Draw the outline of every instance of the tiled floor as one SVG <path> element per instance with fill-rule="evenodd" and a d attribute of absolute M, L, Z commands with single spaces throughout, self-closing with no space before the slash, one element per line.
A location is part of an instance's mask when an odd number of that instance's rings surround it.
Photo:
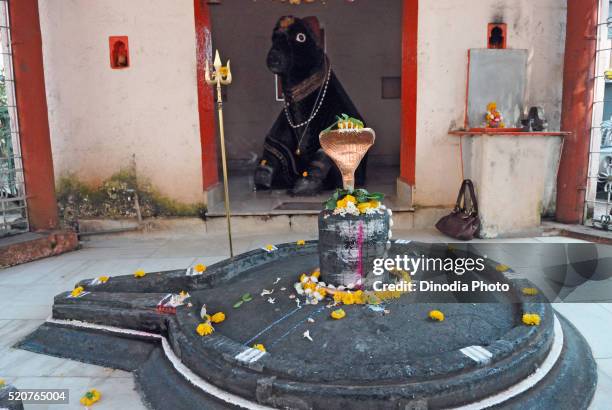
<path fill-rule="evenodd" d="M 139 268 L 154 270 L 185 268 L 199 262 L 211 264 L 228 256 L 225 235 L 221 234 L 166 234 L 162 236 L 135 234 L 93 238 L 83 243 L 82 250 L 0 271 L 0 377 L 20 388 L 68 388 L 72 394 L 71 404 L 66 406 L 25 406 L 28 410 L 47 409 L 51 410 L 82 409 L 77 400 L 87 388 L 97 388 L 103 393 L 103 399 L 94 407 L 98 410 L 113 409 L 145 409 L 134 386 L 133 376 L 128 373 L 13 349 L 12 345 L 40 325 L 50 315 L 53 296 L 71 287 L 80 279 L 105 274 L 115 275 L 128 274 Z M 555 308 L 573 322 L 587 339 L 592 348 L 599 367 L 599 383 L 592 409 L 609 409 L 612 398 L 612 304 L 596 303 L 567 304 L 556 304 Z M 310 238 L 295 232 L 278 232 L 262 234 L 234 235 L 235 252 L 242 252 L 271 243 L 278 243 Z M 445 238 L 432 231 L 396 231 L 394 237 L 425 241 L 445 242 Z M 518 267 L 523 259 L 526 246 L 506 255 L 500 255 L 500 261 Z M 564 238 L 530 238 L 511 241 L 526 244 L 553 243 L 568 240 Z"/>

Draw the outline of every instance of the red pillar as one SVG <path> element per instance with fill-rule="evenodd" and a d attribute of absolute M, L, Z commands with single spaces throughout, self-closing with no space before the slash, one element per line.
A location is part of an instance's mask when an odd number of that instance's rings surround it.
<path fill-rule="evenodd" d="M 402 69 L 401 92 L 401 135 L 400 158 L 400 180 L 413 187 L 415 182 L 416 142 L 417 112 L 417 89 L 418 69 L 417 65 L 418 45 L 418 12 L 419 4 L 418 0 L 404 0 L 403 5 L 402 34 Z"/>
<path fill-rule="evenodd" d="M 567 24 L 564 66 L 561 129 L 573 133 L 565 139 L 558 176 L 557 189 L 557 204 L 556 217 L 558 221 L 566 223 L 581 223 L 584 207 L 588 171 L 589 151 L 592 121 L 592 112 L 594 93 L 595 58 L 597 42 L 598 0 L 567 0 Z"/>
<path fill-rule="evenodd" d="M 205 63 L 207 58 L 211 59 L 212 41 L 212 37 L 209 8 L 206 0 L 194 0 L 194 5 L 196 40 L 198 108 L 199 117 L 202 158 L 203 186 L 204 190 L 207 190 L 219 183 L 218 174 L 217 153 L 215 123 L 215 107 L 213 89 L 205 82 Z"/>
<path fill-rule="evenodd" d="M 58 228 L 59 222 L 54 186 L 54 177 L 43 67 L 42 44 L 37 0 L 8 1 L 12 41 L 17 110 L 19 119 L 21 147 L 30 226 L 32 230 L 44 230 Z"/>

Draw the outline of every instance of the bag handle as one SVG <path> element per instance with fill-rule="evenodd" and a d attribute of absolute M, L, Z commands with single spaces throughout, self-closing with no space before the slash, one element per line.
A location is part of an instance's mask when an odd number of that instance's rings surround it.
<path fill-rule="evenodd" d="M 474 188 L 473 183 L 470 179 L 464 179 L 459 191 L 454 210 L 454 212 L 459 212 L 466 213 L 466 203 L 467 195 L 469 194 L 471 203 L 474 211 L 469 213 L 472 214 L 473 212 L 476 217 L 479 213 L 478 207 L 478 203 Z"/>
<path fill-rule="evenodd" d="M 465 209 L 463 208 L 461 203 L 465 194 L 465 190 L 467 182 L 467 180 L 463 180 L 460 188 L 458 194 L 458 195 L 453 212 L 459 212 L 463 210 Z"/>
<path fill-rule="evenodd" d="M 478 201 L 476 195 L 474 186 L 472 181 L 468 179 L 464 181 L 467 186 L 469 190 L 470 197 L 474 212 L 474 216 L 478 216 L 479 212 L 478 205 Z"/>

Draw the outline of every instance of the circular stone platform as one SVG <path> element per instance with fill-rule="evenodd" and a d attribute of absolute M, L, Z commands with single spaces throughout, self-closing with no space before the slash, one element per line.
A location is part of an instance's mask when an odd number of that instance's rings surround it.
<path fill-rule="evenodd" d="M 191 405 L 202 396 L 215 403 L 201 408 L 232 405 L 249 408 L 328 409 L 465 408 L 543 408 L 574 409 L 587 408 L 596 386 L 595 364 L 584 339 L 539 296 L 522 296 L 521 288 L 534 286 L 498 271 L 496 262 L 487 260 L 484 273 L 465 273 L 460 280 L 509 283 L 509 292 L 469 294 L 451 291 L 434 295 L 415 291 L 377 306 L 361 305 L 342 306 L 348 315 L 343 320 L 330 319 L 331 300 L 310 306 L 292 287 L 301 273 L 313 271 L 318 265 L 316 240 L 303 246 L 285 244 L 272 251 L 255 250 L 209 267 L 203 275 L 193 276 L 183 270 L 147 274 L 144 278 L 114 277 L 104 284 L 92 285 L 91 279 L 80 284 L 90 293 L 78 298 L 68 298 L 66 293 L 56 296 L 52 320 L 20 344 L 22 348 L 136 371 L 141 388 L 153 408 L 165 408 L 157 388 L 166 376 L 170 395 L 182 381 L 192 389 L 182 389 L 172 408 Z M 393 243 L 387 255 L 462 257 L 467 256 L 445 245 L 410 243 Z M 225 311 L 227 318 L 211 336 L 201 337 L 196 333 L 201 305 L 206 304 L 209 313 Z M 189 305 L 180 306 L 175 314 L 161 313 L 154 308 L 168 292 L 190 291 Z M 457 279 L 439 271 L 413 277 L 414 282 L 450 283 Z M 536 313 L 542 318 L 539 327 L 521 324 L 522 313 Z M 443 310 L 446 319 L 438 323 L 427 318 L 431 309 Z M 233 308 L 245 293 L 251 294 L 253 299 Z M 255 344 L 264 344 L 267 350 L 266 354 L 250 347 Z M 69 341 L 78 337 L 80 349 Z M 142 345 L 160 346 L 163 352 Z"/>

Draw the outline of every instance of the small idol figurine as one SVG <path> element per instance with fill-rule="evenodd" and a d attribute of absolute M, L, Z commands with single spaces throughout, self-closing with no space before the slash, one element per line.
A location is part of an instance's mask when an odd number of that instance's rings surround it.
<path fill-rule="evenodd" d="M 485 115 L 486 125 L 487 128 L 505 128 L 505 125 L 503 121 L 503 115 L 497 110 L 497 106 L 496 102 L 492 102 L 487 105 L 487 111 Z"/>

